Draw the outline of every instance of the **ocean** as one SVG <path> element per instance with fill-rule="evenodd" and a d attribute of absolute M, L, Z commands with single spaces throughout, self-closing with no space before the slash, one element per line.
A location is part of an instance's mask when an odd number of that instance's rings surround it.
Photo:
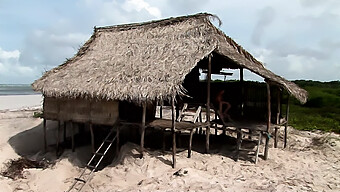
<path fill-rule="evenodd" d="M 30 84 L 0 84 L 0 95 L 30 95 L 41 94 L 41 93 L 33 91 L 33 90 Z"/>

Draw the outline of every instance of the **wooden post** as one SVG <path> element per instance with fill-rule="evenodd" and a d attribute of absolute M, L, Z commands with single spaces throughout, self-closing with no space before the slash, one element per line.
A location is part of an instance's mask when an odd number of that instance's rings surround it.
<path fill-rule="evenodd" d="M 46 133 L 47 135 L 46 119 L 44 117 L 43 122 L 43 131 L 44 137 L 43 135 L 44 139 L 44 151 L 46 154 L 47 150 L 47 138 Z"/>
<path fill-rule="evenodd" d="M 72 136 L 71 141 L 72 139 L 72 152 L 76 151 L 75 150 L 74 134 L 74 126 L 72 121 L 70 122 L 71 128 L 71 132 Z"/>
<path fill-rule="evenodd" d="M 209 146 L 210 140 L 209 142 L 210 132 L 210 96 L 211 72 L 211 59 L 212 55 L 210 53 L 209 58 L 208 66 L 207 81 L 207 95 L 206 112 L 206 121 L 208 124 L 206 128 L 206 153 L 209 153 Z"/>
<path fill-rule="evenodd" d="M 173 163 L 172 167 L 175 168 L 176 166 L 176 156 L 175 158 L 176 152 L 176 140 L 175 125 L 176 127 L 175 122 L 176 117 L 175 112 L 175 97 L 173 94 L 172 99 L 172 127 L 171 127 L 173 139 L 172 140 L 172 145 L 173 143 L 172 150 L 172 155 Z"/>
<path fill-rule="evenodd" d="M 56 156 L 58 156 L 59 149 L 60 137 L 61 122 L 59 119 L 58 123 L 57 132 L 57 139 L 56 143 L 57 141 L 56 146 Z"/>
<path fill-rule="evenodd" d="M 188 158 L 192 157 L 191 156 L 192 142 L 192 141 L 193 136 L 194 130 L 193 128 L 190 132 L 189 145 L 188 154 Z"/>
<path fill-rule="evenodd" d="M 92 153 L 95 153 L 96 149 L 95 151 L 94 140 L 94 135 L 93 126 L 91 122 L 90 121 L 89 125 L 91 136 L 91 143 Z"/>
<path fill-rule="evenodd" d="M 241 92 L 241 98 L 240 98 L 241 100 L 240 105 L 241 103 L 240 109 L 241 107 L 241 116 L 245 115 L 244 114 L 244 69 L 242 68 L 240 68 L 240 76 Z"/>
<path fill-rule="evenodd" d="M 66 140 L 66 121 L 62 122 L 64 123 L 63 126 L 63 141 L 65 144 Z"/>
<path fill-rule="evenodd" d="M 280 90 L 279 86 L 278 88 L 277 97 L 277 109 L 276 120 L 276 124 L 279 125 L 280 123 L 281 106 Z M 275 127 L 275 133 L 274 148 L 277 148 L 278 138 L 278 127 Z"/>
<path fill-rule="evenodd" d="M 142 105 L 143 105 L 142 123 L 142 125 L 141 130 L 142 128 L 141 137 L 141 141 L 140 145 L 142 146 L 140 146 L 141 150 L 140 148 L 141 152 L 140 151 L 141 155 L 141 159 L 143 157 L 144 147 L 144 137 L 145 133 L 146 117 L 146 100 L 145 100 Z"/>
<path fill-rule="evenodd" d="M 264 155 L 264 159 L 267 160 L 268 158 L 269 147 L 269 143 L 270 135 L 269 137 L 270 131 L 271 115 L 271 101 L 270 86 L 269 82 L 265 82 L 267 83 L 267 104 L 268 108 L 267 115 L 268 116 L 267 121 L 267 129 L 266 131 L 267 133 L 265 147 Z"/>
<path fill-rule="evenodd" d="M 119 153 L 119 149 L 120 139 L 119 140 L 120 133 L 119 126 L 116 126 L 116 130 L 117 128 L 116 133 L 116 155 L 120 154 Z"/>
<path fill-rule="evenodd" d="M 285 129 L 284 138 L 284 148 L 288 147 L 287 146 L 288 129 L 289 111 L 289 96 L 290 98 L 289 94 L 287 100 L 286 115 Z"/>
<path fill-rule="evenodd" d="M 163 114 L 162 112 L 163 104 L 161 104 L 160 109 L 160 119 L 162 119 L 162 115 L 163 117 L 162 113 Z"/>

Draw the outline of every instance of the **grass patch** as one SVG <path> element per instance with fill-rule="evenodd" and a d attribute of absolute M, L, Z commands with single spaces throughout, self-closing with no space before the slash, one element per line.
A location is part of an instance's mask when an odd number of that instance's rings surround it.
<path fill-rule="evenodd" d="M 340 134 L 340 81 L 326 82 L 304 81 L 296 81 L 297 84 L 308 91 L 309 95 L 308 100 L 306 104 L 302 105 L 296 100 L 291 103 L 290 116 L 290 124 L 297 129 L 302 130 L 313 130 L 332 131 Z"/>

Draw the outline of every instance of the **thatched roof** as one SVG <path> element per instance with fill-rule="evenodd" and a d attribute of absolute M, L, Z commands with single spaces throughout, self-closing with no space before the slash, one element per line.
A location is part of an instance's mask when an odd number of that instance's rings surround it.
<path fill-rule="evenodd" d="M 281 86 L 303 103 L 307 100 L 307 92 L 291 82 L 265 69 L 263 65 L 229 37 L 213 25 L 210 20 L 217 17 L 206 13 L 141 23 L 95 28 L 92 36 L 80 49 L 76 55 L 61 65 L 47 72 L 32 84 L 34 89 L 42 92 L 45 96 L 58 97 L 80 97 L 113 100 L 129 100 L 137 102 L 144 100 L 168 99 L 173 94 L 184 94 L 185 90 L 182 86 L 185 76 L 203 59 L 213 52 L 227 57 L 235 61 L 239 66 L 247 69 Z"/>

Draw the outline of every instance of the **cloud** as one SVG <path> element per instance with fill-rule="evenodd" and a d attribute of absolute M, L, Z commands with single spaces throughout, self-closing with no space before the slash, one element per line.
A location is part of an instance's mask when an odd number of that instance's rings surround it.
<path fill-rule="evenodd" d="M 19 82 L 24 82 L 23 78 L 27 78 L 32 77 L 32 74 L 34 74 L 34 68 L 32 67 L 22 65 L 19 61 L 20 56 L 20 52 L 19 50 L 9 51 L 3 50 L 0 46 L 0 83 L 9 83 L 13 81 L 14 81 L 13 77 L 19 77 L 19 79 L 15 79 Z"/>
<path fill-rule="evenodd" d="M 122 6 L 124 10 L 128 11 L 129 12 L 133 11 L 137 11 L 139 12 L 144 9 L 145 10 L 151 15 L 157 18 L 160 18 L 162 15 L 160 10 L 156 7 L 152 6 L 148 3 L 143 0 L 126 0 Z"/>
<path fill-rule="evenodd" d="M 252 34 L 252 42 L 256 45 L 260 45 L 261 43 L 261 41 L 264 35 L 266 35 L 266 29 L 273 21 L 275 17 L 275 10 L 271 7 L 265 7 L 259 11 L 259 18 L 256 24 Z"/>

